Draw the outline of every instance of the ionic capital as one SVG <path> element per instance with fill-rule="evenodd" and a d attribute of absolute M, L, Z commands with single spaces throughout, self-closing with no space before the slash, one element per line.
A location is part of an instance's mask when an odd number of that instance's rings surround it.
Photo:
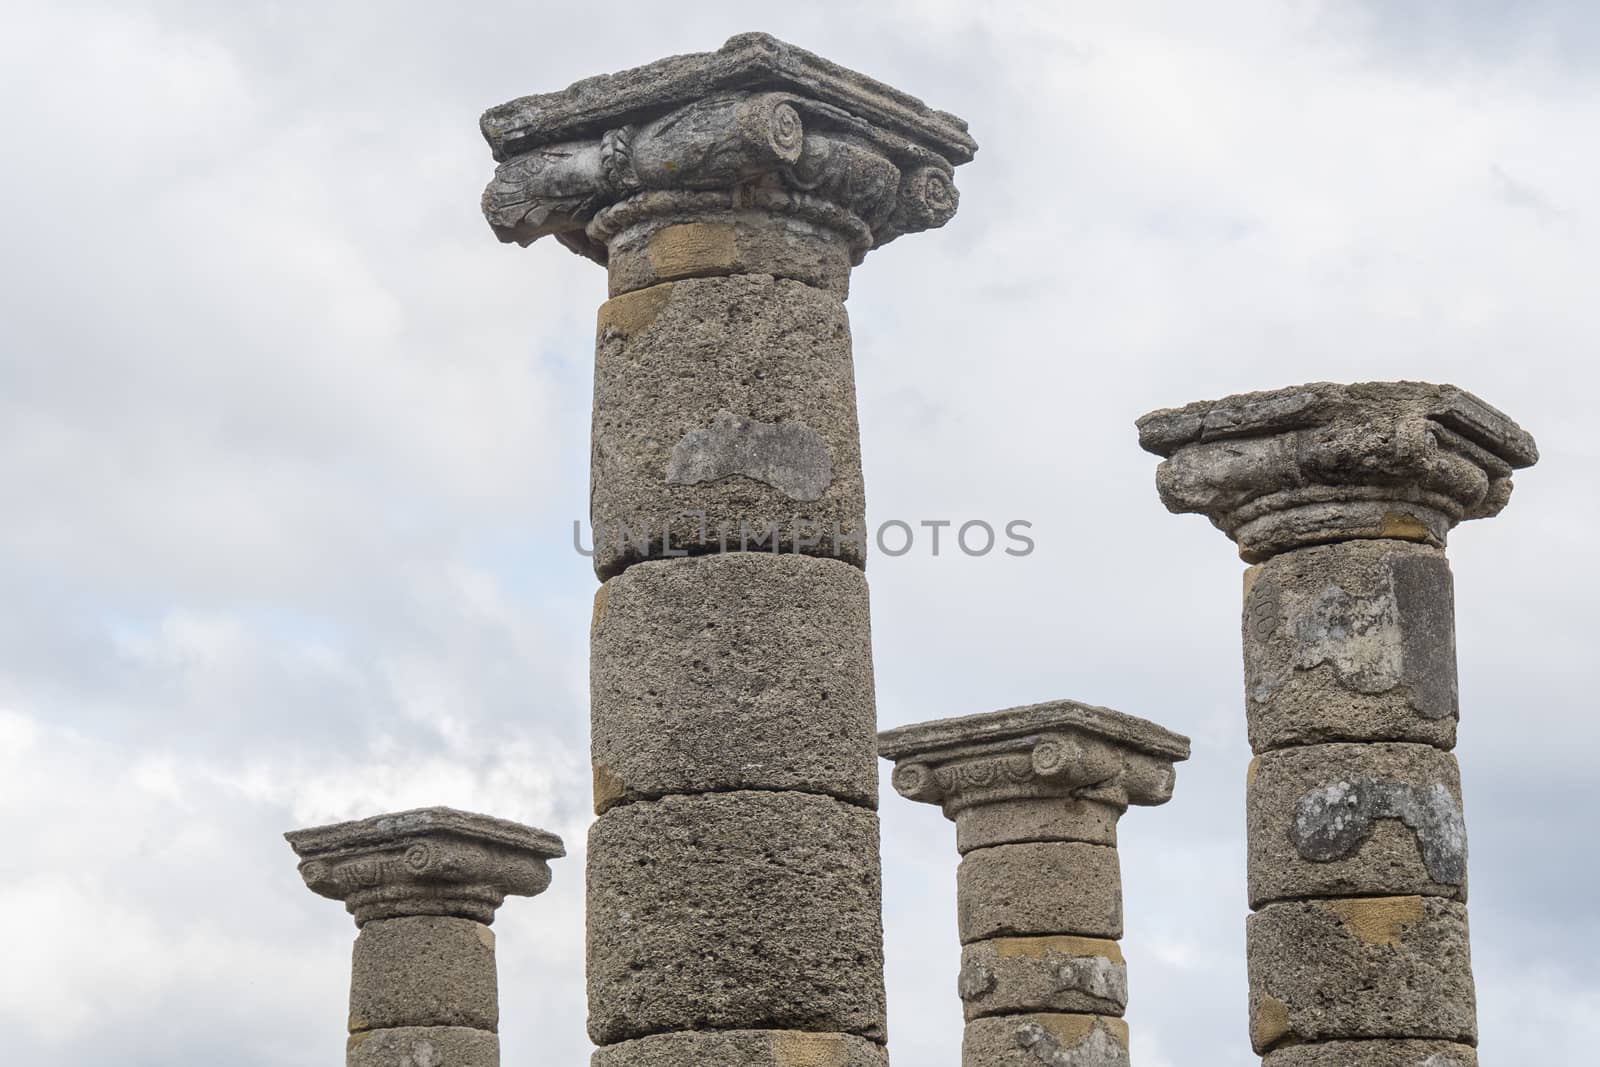
<path fill-rule="evenodd" d="M 1348 384 L 1318 383 L 1240 395 L 1152 412 L 1138 420 L 1141 447 L 1165 458 L 1157 473 L 1157 489 L 1170 512 L 1203 514 L 1235 541 L 1244 560 L 1254 563 L 1294 547 L 1362 538 L 1395 538 L 1443 547 L 1449 530 L 1460 521 L 1496 515 L 1510 499 L 1512 470 L 1531 466 L 1539 456 L 1532 437 L 1504 414 L 1456 386 L 1410 382 Z"/>
<path fill-rule="evenodd" d="M 879 734 L 879 755 L 896 763 L 891 780 L 897 792 L 909 799 L 939 805 L 951 820 L 970 808 L 1009 801 L 1064 798 L 1095 802 L 1120 810 L 1132 805 L 1159 805 L 1171 799 L 1175 777 L 1174 763 L 1189 758 L 1189 740 L 1141 719 L 1106 709 L 1065 700 L 900 728 Z"/>
<path fill-rule="evenodd" d="M 953 167 L 970 160 L 976 148 L 962 121 L 901 92 L 763 34 L 735 36 L 717 52 L 674 57 L 636 69 L 582 81 L 560 92 L 525 97 L 486 111 L 480 126 L 500 164 L 483 197 L 484 214 L 500 240 L 525 245 L 549 234 L 579 253 L 606 264 L 617 236 L 650 220 L 726 216 L 747 210 L 794 218 L 798 226 L 833 230 L 846 244 L 852 261 L 900 235 L 941 226 L 955 214 L 958 196 L 952 181 Z"/>
<path fill-rule="evenodd" d="M 554 834 L 505 820 L 436 806 L 286 833 L 285 837 L 300 858 L 299 871 L 312 892 L 344 903 L 359 927 L 371 920 L 425 915 L 467 918 L 488 924 L 507 895 L 535 896 L 548 887 L 551 877 L 547 861 L 565 855 L 563 844 Z"/>

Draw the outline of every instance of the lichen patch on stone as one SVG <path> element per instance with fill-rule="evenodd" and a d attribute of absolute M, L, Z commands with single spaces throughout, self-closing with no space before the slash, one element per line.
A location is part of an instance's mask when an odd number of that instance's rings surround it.
<path fill-rule="evenodd" d="M 1129 1067 L 1125 1025 L 1118 1020 L 1086 1015 L 1058 1015 L 1029 1018 L 1016 1028 L 1016 1045 L 1045 1067 Z"/>
<path fill-rule="evenodd" d="M 1301 795 L 1297 803 L 1295 817 L 1289 829 L 1290 840 L 1302 857 L 1313 862 L 1330 862 L 1354 857 L 1371 835 L 1376 820 L 1397 819 L 1414 833 L 1429 876 L 1439 884 L 1461 886 L 1466 878 L 1467 844 L 1463 813 L 1454 796 L 1442 782 L 1423 787 L 1401 782 L 1376 781 L 1366 776 L 1335 781 Z"/>
<path fill-rule="evenodd" d="M 665 477 L 667 484 L 692 485 L 741 476 L 769 485 L 795 501 L 819 500 L 833 480 L 833 467 L 826 443 L 817 431 L 800 422 L 762 422 L 724 410 L 718 412 L 710 426 L 689 431 L 674 446 Z"/>
<path fill-rule="evenodd" d="M 1057 992 L 1079 992 L 1101 999 L 1125 1004 L 1128 998 L 1126 967 L 1100 956 L 1076 956 L 1063 958 L 1052 962 L 1052 972 Z"/>
<path fill-rule="evenodd" d="M 1390 590 L 1371 597 L 1354 596 L 1335 584 L 1324 589 L 1297 621 L 1298 629 L 1294 666 L 1306 671 L 1326 663 L 1334 670 L 1341 684 L 1360 693 L 1381 693 L 1390 690 L 1402 680 L 1403 657 L 1401 632 L 1394 597 Z"/>

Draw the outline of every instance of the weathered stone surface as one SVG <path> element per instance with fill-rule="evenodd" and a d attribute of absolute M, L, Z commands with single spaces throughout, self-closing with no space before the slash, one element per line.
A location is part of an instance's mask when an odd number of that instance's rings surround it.
<path fill-rule="evenodd" d="M 885 1033 L 877 819 L 873 813 L 828 797 L 802 793 L 738 792 L 637 802 L 606 812 L 590 830 L 588 862 L 588 978 L 591 1037 L 600 1045 L 676 1030 L 789 1029 L 852 1033 L 882 1042 Z"/>
<path fill-rule="evenodd" d="M 1115 847 L 1117 840 L 1117 823 L 1126 808 L 1111 803 L 1062 797 L 1045 797 L 995 801 L 962 808 L 955 816 L 957 851 L 963 856 L 973 850 L 997 845 L 1043 841 L 1076 841 Z"/>
<path fill-rule="evenodd" d="M 1120 867 L 1115 848 L 1072 842 L 1045 842 L 1005 845 L 968 852 L 958 868 L 958 917 L 962 944 L 992 938 L 1067 934 L 1088 937 L 1118 939 L 1122 934 Z"/>
<path fill-rule="evenodd" d="M 1000 938 L 964 945 L 958 986 L 968 1021 L 984 1016 L 1011 1015 L 1028 1012 L 1075 1013 L 1121 1016 L 1127 1006 L 1128 991 L 1126 965 L 1118 943 L 1111 940 L 1065 936 L 1018 938 Z"/>
<path fill-rule="evenodd" d="M 1342 740 L 1398 740 L 1453 747 L 1457 713 L 1453 586 L 1447 561 L 1441 551 L 1396 540 L 1367 540 L 1304 548 L 1279 555 L 1246 571 L 1243 622 L 1247 717 L 1251 742 L 1257 752 L 1285 746 Z"/>
<path fill-rule="evenodd" d="M 434 806 L 293 832 L 284 835 L 302 861 L 298 868 L 308 887 L 320 895 L 344 902 L 359 925 L 375 919 L 422 915 L 454 916 L 488 923 L 506 895 L 536 895 L 548 887 L 551 876 L 547 861 L 566 854 L 558 836 L 506 820 Z"/>
<path fill-rule="evenodd" d="M 1297 546 L 1360 538 L 1406 539 L 1442 547 L 1449 529 L 1462 520 L 1496 515 L 1510 498 L 1512 470 L 1533 465 L 1539 456 L 1533 438 L 1502 413 L 1457 387 L 1411 382 L 1347 384 L 1319 383 L 1235 396 L 1152 412 L 1138 420 L 1141 446 L 1167 459 L 1157 471 L 1157 487 L 1169 511 L 1203 513 L 1238 544 L 1241 556 L 1252 563 Z"/>
<path fill-rule="evenodd" d="M 347 1040 L 346 1067 L 499 1067 L 499 1038 L 492 1032 L 464 1027 L 403 1027 L 354 1033 Z"/>
<path fill-rule="evenodd" d="M 892 781 L 897 791 L 911 800 L 939 804 L 953 821 L 970 809 L 1021 800 L 1066 799 L 1105 804 L 1119 811 L 1131 804 L 1158 805 L 1170 799 L 1175 779 L 1174 762 L 1189 758 L 1189 740 L 1143 719 L 1099 707 L 1062 700 L 978 715 L 934 721 L 882 731 L 878 740 L 879 755 L 896 763 Z M 1061 821 L 1064 812 L 1057 808 L 1024 818 Z M 1083 815 L 1091 829 L 1097 820 L 1091 812 L 1068 812 L 1065 817 Z"/>
<path fill-rule="evenodd" d="M 736 1030 L 717 1032 L 675 1032 L 626 1041 L 595 1050 L 590 1067 L 888 1067 L 888 1052 L 881 1044 L 850 1034 L 773 1030 Z"/>
<path fill-rule="evenodd" d="M 1115 939 L 1122 934 L 1120 869 L 1115 845 L 1117 820 L 1130 804 L 1155 805 L 1171 799 L 1176 763 L 1189 756 L 1189 740 L 1145 720 L 1072 701 L 1053 702 L 902 727 L 879 734 L 879 755 L 894 762 L 894 789 L 911 800 L 936 804 L 958 825 L 958 925 L 964 948 L 958 987 L 968 1022 L 963 1067 L 1009 1064 L 1127 1065 L 1127 1030 L 1119 1018 L 1127 1003 L 1127 971 Z"/>
<path fill-rule="evenodd" d="M 349 1028 L 353 1032 L 400 1027 L 467 1027 L 493 1032 L 497 1029 L 498 1008 L 493 931 L 475 920 L 438 916 L 417 916 L 371 921 L 363 926 L 353 949 Z"/>
<path fill-rule="evenodd" d="M 482 128 L 500 165 L 482 200 L 485 215 L 500 240 L 525 244 L 547 235 L 603 264 L 618 223 L 607 224 L 606 212 L 663 194 L 701 193 L 721 196 L 716 208 L 754 208 L 828 226 L 850 240 L 853 259 L 901 235 L 941 226 L 954 215 L 958 202 L 952 168 L 969 160 L 976 148 L 960 119 L 931 110 L 914 98 L 761 33 L 735 36 L 718 52 L 668 58 L 645 67 L 579 82 L 565 91 L 515 100 L 484 114 Z M 662 215 L 676 208 L 646 205 L 645 211 Z"/>
<path fill-rule="evenodd" d="M 1334 896 L 1442 896 L 1465 901 L 1467 893 L 1467 844 L 1457 763 L 1453 756 L 1423 744 L 1318 744 L 1266 753 L 1253 764 L 1247 795 L 1250 899 L 1253 909 L 1276 900 Z"/>
<path fill-rule="evenodd" d="M 1036 1014 L 976 1019 L 966 1025 L 961 1063 L 965 1067 L 1129 1067 L 1128 1030 L 1122 1019 L 1079 1014 Z"/>
<path fill-rule="evenodd" d="M 485 111 L 480 127 L 498 159 L 508 158 L 535 146 L 587 137 L 608 128 L 638 121 L 639 116 L 671 110 L 725 88 L 781 90 L 806 94 L 937 151 L 954 163 L 969 161 L 976 149 L 963 121 L 946 112 L 932 110 L 912 95 L 763 33 L 743 33 L 730 38 L 717 52 L 673 56 L 633 69 L 582 80 L 561 91 L 523 97 Z"/>
<path fill-rule="evenodd" d="M 1380 1040 L 1366 1041 L 1340 1041 L 1284 1047 L 1266 1056 L 1261 1067 L 1478 1067 L 1477 1050 L 1469 1045 L 1430 1041 Z"/>
<path fill-rule="evenodd" d="M 859 566 L 864 563 L 864 502 L 848 319 L 838 296 L 805 285 L 760 274 L 683 280 L 630 293 L 602 305 L 597 339 L 591 493 L 595 570 L 604 579 L 640 559 L 744 550 L 836 557 Z"/>
<path fill-rule="evenodd" d="M 1259 1054 L 1286 1043 L 1371 1038 L 1421 1038 L 1476 1044 L 1475 1002 L 1465 905 L 1433 897 L 1405 896 L 1272 903 L 1249 918 L 1247 941 L 1253 1045 Z"/>
<path fill-rule="evenodd" d="M 613 297 L 658 284 L 687 278 L 755 274 L 793 280 L 846 297 L 858 241 L 871 235 L 856 232 L 844 218 L 831 219 L 820 211 L 807 216 L 751 208 L 733 211 L 725 194 L 662 194 L 635 198 L 607 211 L 589 228 L 603 238 L 609 250 L 609 295 Z"/>
<path fill-rule="evenodd" d="M 732 554 L 641 563 L 607 582 L 597 594 L 591 642 L 591 710 L 596 812 L 639 798 L 740 789 L 795 789 L 832 795 L 868 807 L 876 806 L 875 720 L 867 584 L 860 570 L 838 561 L 799 556 Z"/>

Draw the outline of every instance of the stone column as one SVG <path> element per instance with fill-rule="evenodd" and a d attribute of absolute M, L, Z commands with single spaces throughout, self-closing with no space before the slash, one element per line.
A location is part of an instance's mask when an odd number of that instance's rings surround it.
<path fill-rule="evenodd" d="M 592 622 L 591 707 L 596 822 L 590 832 L 587 883 L 589 1023 L 597 1067 L 722 1067 L 726 1065 L 873 1067 L 886 1063 L 875 758 L 875 716 L 864 562 L 867 539 L 849 327 L 844 305 L 851 268 L 879 244 L 948 222 L 957 207 L 952 171 L 976 150 L 963 122 L 901 92 L 762 34 L 745 34 L 712 53 L 677 57 L 490 109 L 481 125 L 500 165 L 482 203 L 499 238 L 524 245 L 547 235 L 608 268 L 611 299 L 600 308 L 597 327 L 590 506 L 598 589 Z"/>
<path fill-rule="evenodd" d="M 285 835 L 301 861 L 299 871 L 312 892 L 344 902 L 359 928 L 353 954 L 346 1067 L 499 1067 L 498 1002 L 493 933 L 488 926 L 506 895 L 535 896 L 549 886 L 548 860 L 565 855 L 557 836 L 502 819 L 435 807 L 291 832 Z"/>
<path fill-rule="evenodd" d="M 1537 461 L 1534 440 L 1506 416 L 1455 387 L 1398 382 L 1348 385 L 1321 383 L 1156 411 L 1138 420 L 1142 446 L 1165 458 L 1156 481 L 1170 511 L 1203 513 L 1235 542 L 1245 562 L 1243 633 L 1248 734 L 1255 754 L 1247 779 L 1249 894 L 1248 946 L 1252 1040 L 1268 1067 L 1476 1067 L 1476 1019 L 1468 943 L 1466 841 L 1454 745 L 1458 718 L 1451 575 L 1444 553 L 1446 534 L 1458 521 L 1496 515 L 1509 499 L 1512 471 Z"/>
<path fill-rule="evenodd" d="M 959 854 L 958 907 L 963 964 L 958 984 L 966 1021 L 962 1067 L 1128 1067 L 1128 1032 L 1123 1017 L 1128 997 L 1126 969 L 1119 945 L 1123 924 L 1116 827 L 1129 804 L 1156 805 L 1171 799 L 1177 762 L 1189 756 L 1189 740 L 1141 719 L 1102 708 L 1060 701 L 900 728 L 880 733 L 879 754 L 895 763 L 892 781 L 897 791 L 912 800 L 938 804 L 955 824 Z"/>

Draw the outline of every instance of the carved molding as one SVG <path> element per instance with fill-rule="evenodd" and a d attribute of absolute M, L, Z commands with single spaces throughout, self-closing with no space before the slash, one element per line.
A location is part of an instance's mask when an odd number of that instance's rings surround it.
<path fill-rule="evenodd" d="M 301 861 L 298 868 L 308 889 L 344 903 L 359 925 L 372 920 L 418 915 L 448 915 L 489 923 L 507 895 L 534 896 L 549 886 L 551 874 L 547 861 L 565 855 L 560 839 L 549 833 L 504 820 L 442 808 L 427 808 L 293 832 L 285 835 Z"/>
<path fill-rule="evenodd" d="M 951 164 L 936 153 L 863 122 L 841 108 L 793 93 L 731 91 L 700 98 L 649 120 L 611 128 L 591 138 L 530 147 L 500 164 L 483 197 L 484 215 L 500 240 L 524 245 L 551 235 L 581 254 L 605 264 L 609 240 L 627 226 L 654 215 L 686 212 L 754 210 L 797 215 L 840 232 L 850 245 L 853 259 L 902 235 L 942 226 L 955 214 L 959 201 Z"/>
<path fill-rule="evenodd" d="M 911 800 L 940 805 L 947 817 L 954 819 L 963 809 L 1009 800 L 1063 798 L 1097 801 L 1122 810 L 1131 804 L 1154 805 L 1165 803 L 1172 795 L 1176 775 L 1171 760 L 1128 749 L 1093 735 L 1062 731 L 976 744 L 905 757 L 896 763 L 891 780 L 897 792 Z"/>
<path fill-rule="evenodd" d="M 1130 805 L 1159 805 L 1171 798 L 1175 780 L 1175 763 L 1189 758 L 1189 739 L 1144 720 L 1108 709 L 1064 700 L 896 728 L 879 734 L 879 755 L 896 763 L 891 780 L 896 791 L 911 800 L 940 805 L 949 818 L 976 806 L 1015 800 L 1064 798 L 1097 802 L 1121 810 Z"/>
<path fill-rule="evenodd" d="M 1532 437 L 1499 411 L 1459 388 L 1412 382 L 1349 384 L 1320 383 L 1231 397 L 1153 412 L 1138 420 L 1142 447 L 1166 458 L 1157 472 L 1158 491 L 1170 511 L 1202 513 L 1239 545 L 1242 556 L 1253 562 L 1301 545 L 1365 537 L 1391 537 L 1443 546 L 1449 530 L 1460 521 L 1496 515 L 1510 499 L 1513 470 L 1531 466 L 1539 456 Z"/>

